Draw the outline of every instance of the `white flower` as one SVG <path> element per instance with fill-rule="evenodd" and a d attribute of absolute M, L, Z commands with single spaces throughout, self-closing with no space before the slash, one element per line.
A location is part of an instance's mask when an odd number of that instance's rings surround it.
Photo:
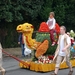
<path fill-rule="evenodd" d="M 70 33 L 74 33 L 73 29 L 72 31 L 71 29 Z"/>

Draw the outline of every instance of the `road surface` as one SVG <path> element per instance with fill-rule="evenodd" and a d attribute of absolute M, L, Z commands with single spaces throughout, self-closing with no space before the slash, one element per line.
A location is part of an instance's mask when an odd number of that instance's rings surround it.
<path fill-rule="evenodd" d="M 50 75 L 51 73 L 52 72 L 44 73 L 34 72 L 29 70 L 23 69 L 17 69 L 15 70 L 6 72 L 6 75 Z M 60 70 L 58 74 L 59 75 L 68 75 L 68 71 L 70 70 L 66 69 L 64 70 Z M 75 72 L 72 74 L 75 75 Z M 74 68 L 73 70 L 75 70 Z"/>
<path fill-rule="evenodd" d="M 52 72 L 42 73 L 36 72 L 25 69 L 21 69 L 19 66 L 19 62 L 18 62 L 15 60 L 9 57 L 5 58 L 3 60 L 3 66 L 6 70 L 6 74 L 4 75 L 50 75 L 51 73 Z M 58 74 L 59 75 L 68 75 L 69 69 L 62 69 L 64 70 L 60 70 Z M 75 75 L 75 68 L 73 68 L 74 73 L 72 74 Z"/>

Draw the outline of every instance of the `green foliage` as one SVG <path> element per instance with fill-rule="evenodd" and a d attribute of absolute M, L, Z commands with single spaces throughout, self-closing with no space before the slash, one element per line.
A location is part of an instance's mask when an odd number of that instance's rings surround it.
<path fill-rule="evenodd" d="M 17 1 L 13 0 L 9 0 L 5 1 L 7 0 L 4 0 L 0 1 L 0 20 L 4 19 L 6 22 L 20 21 L 26 20 L 23 18 L 29 17 L 27 18 L 31 17 L 29 18 L 34 19 L 37 17 L 43 3 L 43 0 L 15 0 Z"/>
<path fill-rule="evenodd" d="M 68 0 L 70 1 L 66 0 L 0 0 L 0 21 L 4 20 L 6 22 L 12 22 L 16 21 L 19 22 L 17 21 L 24 22 L 30 22 L 34 24 L 43 21 L 47 21 L 49 14 L 50 11 L 54 11 L 56 15 L 55 17 L 57 21 L 60 25 L 67 25 L 70 27 L 72 27 L 68 25 L 69 24 L 73 26 L 74 26 L 75 16 L 75 11 L 74 9 L 75 5 L 75 1 L 73 0 Z M 33 22 L 36 21 L 35 23 Z"/>
<path fill-rule="evenodd" d="M 63 23 L 64 25 L 65 13 L 65 6 L 63 4 L 59 4 L 61 5 L 56 5 L 58 6 L 54 7 L 54 10 L 56 15 L 55 19 L 56 17 L 57 22 L 60 22 L 58 23 L 62 25 Z"/>
<path fill-rule="evenodd" d="M 75 17 L 74 19 L 75 15 L 75 9 L 74 11 L 75 5 L 75 0 L 44 0 L 44 4 L 43 5 L 40 13 L 39 13 L 41 18 L 43 21 L 47 21 L 49 14 L 49 12 L 54 11 L 55 12 L 55 16 L 56 22 L 60 25 L 64 25 L 69 28 L 66 29 L 69 30 L 73 29 L 74 31 L 75 27 L 74 28 L 75 24 Z"/>
<path fill-rule="evenodd" d="M 54 0 L 44 0 L 44 3 L 41 10 L 39 14 L 42 20 L 46 21 L 48 19 L 50 11 L 52 11 L 52 1 Z"/>
<path fill-rule="evenodd" d="M 55 17 L 56 21 L 59 25 L 65 25 L 67 27 L 67 31 L 70 31 L 71 29 L 74 30 L 75 28 L 75 9 L 74 11 L 75 5 L 75 0 L 0 0 L 0 29 L 3 28 L 8 30 L 8 32 L 9 35 L 6 36 L 10 37 L 8 36 L 12 37 L 11 34 L 10 35 L 9 33 L 16 29 L 16 26 L 21 23 L 28 22 L 33 24 L 36 31 L 38 29 L 41 22 L 43 21 L 47 21 L 48 17 L 49 17 L 49 13 L 52 11 L 56 12 L 55 13 Z M 9 29 L 8 23 L 9 25 L 10 23 L 12 31 L 10 30 Z M 9 41 L 10 43 L 10 38 Z M 9 45 L 10 47 L 10 44 Z"/>
<path fill-rule="evenodd" d="M 73 27 L 75 25 L 74 21 L 75 23 L 75 17 L 74 19 L 75 15 L 75 11 L 74 9 L 75 5 L 75 1 L 73 0 L 68 0 L 70 1 L 66 0 L 0 0 L 0 21 L 4 20 L 6 22 L 13 22 L 17 21 L 18 22 L 32 22 L 30 23 L 34 24 L 35 28 L 36 28 L 40 25 L 38 24 L 42 21 L 47 21 L 47 20 L 49 16 L 49 12 L 54 11 L 56 16 L 55 15 L 56 20 L 59 24 L 60 25 L 65 25 L 71 27 Z M 38 26 L 36 26 L 37 24 Z M 71 25 L 73 26 L 70 26 Z"/>
<path fill-rule="evenodd" d="M 75 33 L 72 29 L 70 32 L 70 35 L 73 39 L 75 37 Z"/>
<path fill-rule="evenodd" d="M 53 55 L 55 52 L 57 45 L 53 46 L 51 46 L 50 34 L 47 32 L 37 32 L 36 35 L 35 39 L 37 40 L 35 41 L 42 42 L 45 40 L 48 40 L 49 42 L 49 47 L 45 54 L 43 55 Z M 33 56 L 35 57 L 31 60 L 36 61 L 38 59 L 34 56 L 36 55 Z M 35 49 L 34 53 L 37 51 Z"/>
<path fill-rule="evenodd" d="M 18 42 L 18 36 L 19 36 L 15 29 L 14 30 L 10 27 L 8 31 L 7 30 L 7 34 L 4 39 L 1 39 L 5 41 L 3 42 L 2 43 L 3 48 L 8 48 L 19 47 Z M 2 36 L 1 35 L 1 37 L 2 37 Z"/>
<path fill-rule="evenodd" d="M 36 41 L 41 42 L 45 41 L 43 40 L 48 40 L 49 42 L 49 47 L 46 53 L 44 54 L 46 55 L 50 54 L 48 55 L 53 54 L 54 54 L 54 53 L 56 49 L 57 45 L 53 46 L 51 46 L 50 34 L 46 32 L 37 32 L 36 35 Z"/>

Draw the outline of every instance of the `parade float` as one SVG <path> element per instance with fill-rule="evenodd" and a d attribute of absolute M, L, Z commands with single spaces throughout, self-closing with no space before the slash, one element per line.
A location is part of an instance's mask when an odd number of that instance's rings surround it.
<path fill-rule="evenodd" d="M 32 35 L 33 35 L 34 28 L 32 24 L 26 23 L 18 25 L 16 30 L 18 31 L 16 32 L 20 32 L 24 34 L 25 45 L 26 45 L 28 49 L 33 50 L 35 54 L 34 53 L 34 57 L 30 60 L 22 60 L 24 61 L 19 63 L 20 68 L 24 68 L 29 69 L 33 71 L 40 72 L 48 72 L 54 70 L 55 66 L 55 65 L 52 60 L 53 60 L 55 49 L 56 51 L 57 44 L 53 46 L 51 46 L 51 42 L 50 38 L 49 29 L 46 23 L 44 22 L 43 21 L 40 25 L 39 29 L 36 33 L 36 35 L 35 39 L 32 39 Z M 60 28 L 58 24 L 56 22 L 56 27 L 55 28 L 56 32 L 54 34 L 55 41 L 57 42 L 59 36 Z M 68 68 L 68 67 L 65 62 L 60 65 L 60 69 Z M 73 58 L 71 58 L 71 62 L 74 67 L 75 65 L 75 59 Z M 75 45 L 72 45 L 71 51 L 73 52 L 74 51 L 75 53 L 74 49 L 75 51 Z M 71 33 L 70 33 L 70 34 L 74 35 Z"/>

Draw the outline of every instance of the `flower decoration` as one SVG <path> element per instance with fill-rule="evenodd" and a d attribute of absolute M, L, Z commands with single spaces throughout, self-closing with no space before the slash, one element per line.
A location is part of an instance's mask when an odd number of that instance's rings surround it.
<path fill-rule="evenodd" d="M 60 25 L 59 27 L 58 23 L 56 23 L 55 28 L 57 34 L 61 33 L 60 32 Z"/>
<path fill-rule="evenodd" d="M 40 56 L 38 59 L 38 63 L 41 63 L 46 64 L 51 63 L 54 57 L 55 56 L 50 55 L 48 56 Z"/>
<path fill-rule="evenodd" d="M 70 32 L 70 35 L 73 39 L 75 37 L 75 33 L 72 29 Z"/>
<path fill-rule="evenodd" d="M 70 50 L 72 51 L 70 52 L 75 52 L 75 44 L 73 45 L 72 45 Z"/>
<path fill-rule="evenodd" d="M 73 47 L 75 51 L 75 44 Z"/>
<path fill-rule="evenodd" d="M 42 22 L 40 25 L 40 27 L 38 31 L 41 32 L 49 32 L 49 29 L 47 24 L 45 23 L 47 22 Z"/>

